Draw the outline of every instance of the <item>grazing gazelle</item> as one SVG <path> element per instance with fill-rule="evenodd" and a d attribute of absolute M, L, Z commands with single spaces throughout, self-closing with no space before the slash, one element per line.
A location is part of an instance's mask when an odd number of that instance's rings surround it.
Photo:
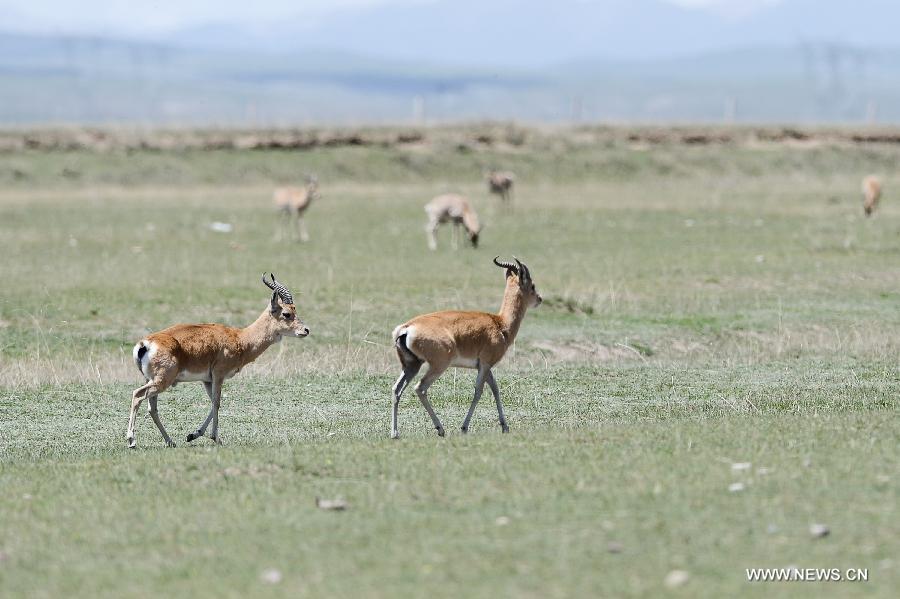
<path fill-rule="evenodd" d="M 504 202 L 506 202 L 512 199 L 512 191 L 515 177 L 513 173 L 506 171 L 496 171 L 492 170 L 487 173 L 486 178 L 490 193 L 499 195 Z"/>
<path fill-rule="evenodd" d="M 876 208 L 881 196 L 882 186 L 878 177 L 870 175 L 864 178 L 862 184 L 863 202 L 864 212 L 866 216 L 870 216 Z"/>
<path fill-rule="evenodd" d="M 202 436 L 212 421 L 210 438 L 218 442 L 218 413 L 223 382 L 260 356 L 269 346 L 280 341 L 282 337 L 307 337 L 309 331 L 297 314 L 291 292 L 271 275 L 271 281 L 266 280 L 264 272 L 263 283 L 273 291 L 270 303 L 253 324 L 241 329 L 218 324 L 178 324 L 143 338 L 134 346 L 133 355 L 136 365 L 148 382 L 134 391 L 126 436 L 129 447 L 135 448 L 135 419 L 142 400 L 147 398 L 149 413 L 168 446 L 175 446 L 160 420 L 157 409 L 157 395 L 180 382 L 202 381 L 211 402 L 210 413 L 198 429 L 187 436 L 188 443 Z"/>
<path fill-rule="evenodd" d="M 391 427 L 391 438 L 398 438 L 398 405 L 403 392 L 425 362 L 429 363 L 429 369 L 414 389 L 416 394 L 432 420 L 439 436 L 444 436 L 444 430 L 427 397 L 427 390 L 449 366 L 477 369 L 477 375 L 473 400 L 461 428 L 465 434 L 486 382 L 489 386 L 495 398 L 501 430 L 505 433 L 509 430 L 504 414 L 498 387 L 491 370 L 502 358 L 514 341 L 528 307 L 536 307 L 543 301 L 536 289 L 527 266 L 514 257 L 515 263 L 497 261 L 499 256 L 494 258 L 494 264 L 506 270 L 506 286 L 500 310 L 498 314 L 470 311 L 443 311 L 419 316 L 395 328 L 393 332 L 393 341 L 402 366 L 402 373 L 394 385 Z"/>
<path fill-rule="evenodd" d="M 318 181 L 316 175 L 310 175 L 307 179 L 307 184 L 304 188 L 288 187 L 277 188 L 274 192 L 273 197 L 275 203 L 281 214 L 279 237 L 285 240 L 288 236 L 287 230 L 293 229 L 292 222 L 295 218 L 300 241 L 304 242 L 308 241 L 309 237 L 304 217 L 306 211 L 314 200 L 318 200 L 320 196 L 318 189 Z"/>
<path fill-rule="evenodd" d="M 428 215 L 429 221 L 426 227 L 429 248 L 435 250 L 437 246 L 435 234 L 439 224 L 451 222 L 453 226 L 451 242 L 454 249 L 458 248 L 458 226 L 464 227 L 473 247 L 477 247 L 481 227 L 477 215 L 466 198 L 455 194 L 444 194 L 434 198 L 425 206 L 425 210 Z"/>

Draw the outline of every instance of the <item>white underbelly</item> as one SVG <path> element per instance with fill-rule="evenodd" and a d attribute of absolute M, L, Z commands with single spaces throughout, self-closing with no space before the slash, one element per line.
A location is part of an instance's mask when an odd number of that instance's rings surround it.
<path fill-rule="evenodd" d="M 186 370 L 182 370 L 176 377 L 176 382 L 185 382 L 202 381 L 206 382 L 212 380 L 208 371 L 196 372 Z"/>
<path fill-rule="evenodd" d="M 473 358 L 468 358 L 457 356 L 452 361 L 450 365 L 454 367 L 469 368 L 477 368 L 477 360 Z"/>

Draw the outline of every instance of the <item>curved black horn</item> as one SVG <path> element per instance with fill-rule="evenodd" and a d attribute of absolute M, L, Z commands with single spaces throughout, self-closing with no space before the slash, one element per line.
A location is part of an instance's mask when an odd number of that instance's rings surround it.
<path fill-rule="evenodd" d="M 513 257 L 519 268 L 520 279 L 525 280 L 531 279 L 530 272 L 527 266 L 516 258 L 514 255 Z"/>
<path fill-rule="evenodd" d="M 498 261 L 499 256 L 497 256 L 493 259 L 493 263 L 497 266 L 512 271 L 518 275 L 519 271 L 517 266 L 512 263 L 504 261 Z"/>
<path fill-rule="evenodd" d="M 265 279 L 265 273 L 263 273 L 263 283 L 278 294 L 284 304 L 295 304 L 291 293 L 284 285 L 277 281 L 273 273 L 269 273 L 271 279 L 271 283 Z"/>

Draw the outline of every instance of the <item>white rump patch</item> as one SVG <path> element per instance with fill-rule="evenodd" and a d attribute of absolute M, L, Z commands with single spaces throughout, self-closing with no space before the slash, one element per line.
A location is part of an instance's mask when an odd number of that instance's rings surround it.
<path fill-rule="evenodd" d="M 399 334 L 406 334 L 406 348 L 413 352 L 411 345 L 416 337 L 416 328 L 413 326 L 409 326 Z"/>
<path fill-rule="evenodd" d="M 136 363 L 138 363 L 138 352 L 142 346 L 146 346 L 147 350 L 140 359 L 139 368 L 147 380 L 151 380 L 153 378 L 150 366 L 150 362 L 158 349 L 156 344 L 143 339 L 133 347 L 133 357 Z"/>

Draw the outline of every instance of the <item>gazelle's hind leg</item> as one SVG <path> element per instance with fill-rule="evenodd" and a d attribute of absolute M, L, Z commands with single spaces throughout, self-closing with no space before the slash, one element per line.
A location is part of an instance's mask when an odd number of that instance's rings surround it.
<path fill-rule="evenodd" d="M 438 367 L 434 364 L 429 364 L 429 369 L 420 381 L 415 388 L 416 393 L 423 406 L 431 418 L 439 436 L 442 437 L 446 434 L 440 421 L 427 397 L 427 390 L 436 379 L 446 370 L 447 366 Z"/>
<path fill-rule="evenodd" d="M 136 448 L 135 435 L 135 428 L 137 412 L 141 403 L 151 389 L 155 389 L 153 381 L 148 381 L 146 384 L 140 387 L 133 392 L 132 402 L 126 434 L 126 438 L 129 448 Z"/>
<path fill-rule="evenodd" d="M 157 401 L 158 395 L 150 395 L 148 398 L 148 412 L 154 422 L 162 435 L 164 440 L 169 447 L 175 447 L 175 443 L 171 439 L 162 423 L 157 410 Z"/>
<path fill-rule="evenodd" d="M 503 433 L 509 433 L 509 428 L 505 416 L 501 401 L 499 389 L 491 371 L 488 370 L 485 377 L 485 380 L 490 388 L 495 398 L 498 414 L 499 421 Z"/>
<path fill-rule="evenodd" d="M 403 371 L 393 387 L 393 398 L 391 428 L 391 438 L 395 439 L 399 437 L 398 422 L 398 413 L 399 403 L 402 395 L 407 386 L 419 371 L 422 365 L 421 360 L 417 363 L 412 362 L 404 364 Z"/>

